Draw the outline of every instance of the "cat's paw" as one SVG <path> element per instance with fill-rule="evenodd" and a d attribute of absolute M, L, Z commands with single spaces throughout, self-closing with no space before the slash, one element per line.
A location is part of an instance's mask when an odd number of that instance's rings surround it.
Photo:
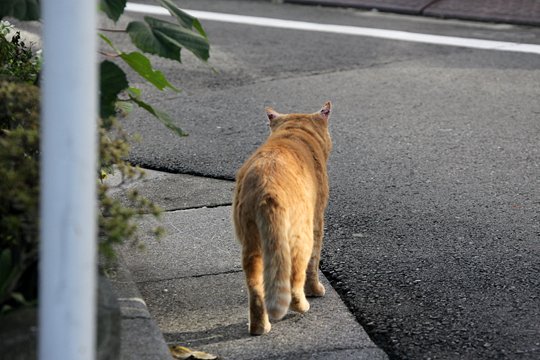
<path fill-rule="evenodd" d="M 325 295 L 325 289 L 323 285 L 319 282 L 318 282 L 314 284 L 306 284 L 306 288 L 305 290 L 306 296 L 311 297 L 321 297 Z"/>
<path fill-rule="evenodd" d="M 310 305 L 308 301 L 304 298 L 297 299 L 293 299 L 290 306 L 291 310 L 302 314 L 306 312 L 310 309 Z"/>
<path fill-rule="evenodd" d="M 250 335 L 259 336 L 257 335 L 262 335 L 267 333 L 271 330 L 271 326 L 270 322 L 267 320 L 262 323 L 257 324 L 255 323 L 250 323 L 249 326 L 249 331 Z"/>

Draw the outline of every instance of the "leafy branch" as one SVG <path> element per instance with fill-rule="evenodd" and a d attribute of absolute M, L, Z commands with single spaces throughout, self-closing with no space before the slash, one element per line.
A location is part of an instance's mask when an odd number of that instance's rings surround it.
<path fill-rule="evenodd" d="M 209 45 L 207 36 L 198 19 L 182 11 L 170 0 L 159 0 L 160 4 L 167 9 L 178 23 L 166 21 L 149 16 L 145 16 L 144 21 L 133 21 L 128 24 L 125 30 L 115 30 L 127 33 L 135 46 L 143 52 L 135 51 L 127 53 L 117 48 L 109 38 L 102 33 L 98 36 L 115 51 L 114 58 L 119 58 L 145 80 L 161 91 L 168 89 L 179 93 L 180 89 L 172 85 L 161 71 L 154 69 L 149 59 L 142 52 L 156 55 L 181 62 L 181 49 L 184 48 L 203 61 L 207 61 L 209 57 Z M 119 106 L 123 106 L 128 101 L 147 111 L 168 128 L 181 136 L 188 135 L 174 123 L 169 115 L 155 108 L 143 100 L 141 90 L 129 86 L 125 74 L 121 68 L 102 63 L 101 70 L 102 79 L 101 84 L 101 118 L 114 117 Z M 100 7 L 112 21 L 117 21 L 123 12 L 126 2 L 122 0 L 101 0 Z M 128 99 L 120 99 L 121 94 L 127 92 Z"/>
<path fill-rule="evenodd" d="M 34 304 L 37 297 L 39 196 L 39 107 L 40 103 L 39 74 L 41 67 L 41 54 L 35 54 L 26 46 L 17 32 L 8 42 L 6 37 L 13 29 L 8 23 L 0 22 L 0 173 L 4 174 L 0 186 L 0 314 L 22 306 Z M 145 110 L 178 135 L 186 135 L 174 122 L 169 115 L 142 100 L 142 91 L 130 85 L 125 73 L 116 62 L 123 62 L 147 82 L 162 91 L 168 89 L 176 92 L 181 91 L 169 82 L 161 71 L 155 69 L 144 53 L 151 54 L 181 62 L 180 51 L 184 48 L 206 63 L 209 57 L 209 46 L 207 36 L 198 20 L 177 8 L 172 0 L 157 0 L 160 4 L 169 10 L 175 22 L 167 21 L 147 16 L 143 21 L 131 21 L 124 30 L 112 31 L 102 29 L 99 37 L 110 47 L 111 51 L 99 51 L 104 57 L 99 66 L 99 94 L 100 104 L 99 113 L 100 167 L 97 178 L 102 180 L 113 169 L 118 169 L 126 182 L 139 176 L 141 172 L 125 161 L 129 151 L 127 135 L 116 120 L 117 115 L 129 112 L 136 105 Z M 114 256 L 114 245 L 133 237 L 136 229 L 133 219 L 143 213 L 150 213 L 156 216 L 161 212 L 152 202 L 135 193 L 129 195 L 133 207 L 125 207 L 108 196 L 108 185 L 101 180 L 98 188 L 98 198 L 100 207 L 99 226 L 99 248 L 102 255 Z M 40 0 L 0 0 L 0 20 L 5 17 L 14 17 L 20 20 L 40 20 Z M 116 22 L 124 12 L 127 0 L 100 0 L 100 9 L 111 19 Z M 125 52 L 118 48 L 103 32 L 124 32 L 140 51 Z M 163 230 L 158 226 L 156 234 Z"/>
<path fill-rule="evenodd" d="M 157 0 L 161 5 L 168 10 L 176 22 L 167 21 L 146 15 L 143 21 L 131 21 L 125 29 L 117 30 L 101 29 L 102 32 L 124 32 L 128 34 L 132 42 L 140 51 L 136 51 L 127 53 L 117 48 L 110 39 L 100 32 L 99 37 L 114 50 L 114 53 L 99 52 L 108 58 L 102 61 L 100 65 L 100 115 L 105 125 L 109 123 L 106 118 L 116 116 L 122 106 L 119 102 L 129 101 L 147 111 L 163 124 L 180 136 L 187 135 L 173 121 L 167 114 L 154 108 L 143 100 L 141 91 L 127 91 L 130 87 L 125 72 L 108 59 L 120 59 L 145 80 L 160 90 L 169 89 L 176 92 L 181 91 L 169 82 L 161 71 L 155 69 L 144 53 L 151 54 L 181 62 L 181 49 L 185 49 L 206 63 L 209 57 L 209 44 L 207 35 L 198 19 L 179 9 L 172 0 Z M 40 20 L 40 0 L 3 0 L 0 4 L 0 19 L 7 16 L 12 16 L 22 20 Z M 99 5 L 100 10 L 110 19 L 116 22 L 124 12 L 126 5 L 126 0 L 100 0 Z M 128 95 L 127 100 L 120 98 L 125 91 Z"/>

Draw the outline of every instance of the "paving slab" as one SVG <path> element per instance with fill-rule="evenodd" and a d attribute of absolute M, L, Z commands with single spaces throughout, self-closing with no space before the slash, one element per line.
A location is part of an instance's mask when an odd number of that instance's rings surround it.
<path fill-rule="evenodd" d="M 166 232 L 165 237 L 158 241 L 151 237 L 142 235 L 140 241 L 144 246 L 143 250 L 127 244 L 120 249 L 127 269 L 137 287 L 136 292 L 126 284 L 118 286 L 133 297 L 123 299 L 123 316 L 131 318 L 131 323 L 125 323 L 126 327 L 133 326 L 137 328 L 131 332 L 138 337 L 148 331 L 151 339 L 155 334 L 154 329 L 145 329 L 146 323 L 139 325 L 134 322 L 147 319 L 146 309 L 158 325 L 168 344 L 180 345 L 215 354 L 222 359 L 387 359 L 387 355 L 374 344 L 343 303 L 326 279 L 320 274 L 328 293 L 325 297 L 310 299 L 311 310 L 303 315 L 289 313 L 284 320 L 274 323 L 272 331 L 265 336 L 253 337 L 249 335 L 247 327 L 247 298 L 244 275 L 241 268 L 241 249 L 234 237 L 231 216 L 232 206 L 166 211 L 161 220 Z M 152 215 L 146 215 L 141 218 L 138 225 L 142 230 L 154 227 L 158 222 Z M 156 174 L 156 187 L 160 181 L 168 181 Z M 208 180 L 200 177 L 199 182 L 203 188 Z M 176 175 L 171 178 L 183 179 L 183 175 Z"/>
<path fill-rule="evenodd" d="M 241 271 L 240 252 L 240 246 L 234 238 L 231 226 L 231 206 L 222 207 L 194 209 L 164 213 L 159 221 L 150 216 L 145 217 L 138 222 L 139 229 L 151 228 L 161 224 L 165 229 L 167 235 L 158 241 L 150 234 L 142 232 L 139 241 L 144 247 L 142 250 L 128 244 L 123 247 L 123 256 L 133 276 L 137 282 L 144 282 L 183 277 L 193 277 L 230 271 Z"/>
<path fill-rule="evenodd" d="M 373 344 L 363 329 L 345 307 L 336 293 L 325 280 L 325 285 L 328 290 L 325 297 L 310 299 L 311 309 L 304 315 L 289 313 L 284 320 L 272 324 L 273 328 L 267 335 L 256 337 L 249 336 L 247 326 L 247 297 L 243 272 L 236 272 L 202 277 L 177 279 L 139 284 L 143 296 L 148 302 L 149 310 L 155 318 L 164 334 L 166 341 L 170 344 L 180 344 L 217 355 L 222 359 L 300 359 L 304 358 L 337 359 L 386 359 L 386 355 Z"/>
<path fill-rule="evenodd" d="M 130 201 L 127 194 L 129 190 L 137 190 L 138 193 L 152 201 L 166 211 L 206 206 L 210 207 L 231 204 L 232 200 L 232 192 L 234 188 L 234 182 L 219 179 L 205 178 L 201 182 L 201 177 L 183 174 L 175 174 L 147 169 L 143 169 L 145 174 L 143 178 L 132 181 L 123 181 L 120 172 L 116 171 L 107 179 L 107 184 L 111 187 L 109 194 L 117 199 L 124 205 L 129 205 Z"/>
<path fill-rule="evenodd" d="M 169 344 L 178 344 L 219 355 L 221 359 L 287 359 L 318 358 L 385 359 L 386 355 L 374 345 L 325 279 L 325 284 L 328 291 L 325 297 L 311 300 L 312 308 L 305 316 L 290 313 L 283 321 L 277 322 L 269 335 L 255 338 L 249 335 L 247 329 L 247 298 L 244 278 L 240 261 L 241 248 L 234 238 L 230 216 L 231 206 L 167 212 L 162 218 L 168 234 L 158 242 L 150 238 L 142 239 L 146 249 L 142 251 L 129 247 L 123 248 L 123 254 L 150 312 L 155 319 Z M 145 228 L 154 226 L 156 220 L 150 215 L 141 220 L 140 227 Z"/>

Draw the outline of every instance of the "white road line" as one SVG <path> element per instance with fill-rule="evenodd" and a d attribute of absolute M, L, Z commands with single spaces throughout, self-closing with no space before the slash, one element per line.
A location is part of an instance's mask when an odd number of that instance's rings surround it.
<path fill-rule="evenodd" d="M 395 40 L 440 45 L 462 47 L 479 49 L 540 54 L 540 45 L 523 43 L 496 41 L 480 39 L 426 34 L 392 30 L 350 26 L 322 24 L 309 22 L 285 20 L 273 18 L 249 16 L 184 9 L 188 13 L 202 20 L 215 21 L 285 29 L 301 30 L 361 36 Z M 126 11 L 158 15 L 170 15 L 168 11 L 162 7 L 152 5 L 140 4 L 128 2 L 126 6 Z"/>

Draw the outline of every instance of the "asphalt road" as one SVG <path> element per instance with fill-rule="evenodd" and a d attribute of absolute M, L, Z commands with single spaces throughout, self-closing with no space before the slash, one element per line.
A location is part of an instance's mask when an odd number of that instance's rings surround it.
<path fill-rule="evenodd" d="M 540 359 L 540 55 L 470 49 L 354 36 L 268 28 L 203 20 L 211 42 L 211 64 L 218 74 L 186 53 L 182 64 L 155 59 L 155 63 L 184 91 L 180 94 L 154 92 L 142 83 L 148 101 L 169 112 L 190 137 L 179 138 L 142 112 L 136 112 L 124 123 L 129 132 L 142 134 L 142 140 L 134 145 L 131 161 L 154 169 L 231 179 L 245 158 L 264 140 L 268 132 L 263 106 L 272 106 L 279 112 L 314 112 L 327 100 L 334 102 L 331 130 L 335 146 L 330 162 L 331 199 L 328 209 L 322 269 L 370 336 L 394 359 Z M 251 1 L 181 1 L 185 8 L 325 23 L 369 27 L 540 44 L 540 28 L 460 22 Z M 121 38 L 111 34 L 122 47 Z"/>

